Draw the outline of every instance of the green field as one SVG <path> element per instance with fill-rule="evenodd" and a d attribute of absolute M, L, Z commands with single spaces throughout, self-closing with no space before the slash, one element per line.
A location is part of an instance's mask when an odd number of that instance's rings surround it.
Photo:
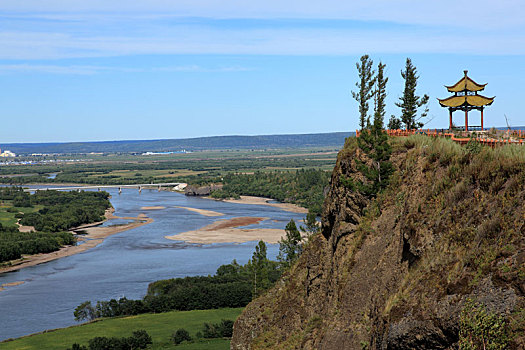
<path fill-rule="evenodd" d="M 116 337 L 129 337 L 134 330 L 145 329 L 154 341 L 150 349 L 178 349 L 182 350 L 213 349 L 229 349 L 230 340 L 224 339 L 199 340 L 193 343 L 185 343 L 175 346 L 170 340 L 171 335 L 179 328 L 185 328 L 193 338 L 197 332 L 202 331 L 204 322 L 217 323 L 224 319 L 235 320 L 241 312 L 242 308 L 229 309 L 178 311 L 156 314 L 147 314 L 120 318 L 106 319 L 86 324 L 29 336 L 10 341 L 0 343 L 0 349 L 11 349 L 15 350 L 34 349 L 42 350 L 47 349 L 66 349 L 74 343 L 87 345 L 88 340 L 97 336 Z"/>
<path fill-rule="evenodd" d="M 18 220 L 15 217 L 16 212 L 9 212 L 8 209 L 13 208 L 12 200 L 2 200 L 0 203 L 0 223 L 4 226 L 12 226 L 16 224 Z M 39 205 L 33 207 L 14 207 L 17 212 L 28 213 L 37 211 L 43 207 Z"/>

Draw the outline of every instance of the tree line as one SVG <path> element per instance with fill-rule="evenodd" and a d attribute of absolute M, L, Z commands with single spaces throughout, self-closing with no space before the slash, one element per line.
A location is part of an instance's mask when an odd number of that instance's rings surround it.
<path fill-rule="evenodd" d="M 329 172 L 319 169 L 301 169 L 294 171 L 289 171 L 257 172 L 250 174 L 231 173 L 223 177 L 222 181 L 223 185 L 222 189 L 211 192 L 211 197 L 220 199 L 227 198 L 237 198 L 241 195 L 248 195 L 266 197 L 272 198 L 281 202 L 294 203 L 307 208 L 313 213 L 320 214 L 322 209 L 322 205 L 324 200 L 324 190 L 328 185 L 330 176 Z"/>
<path fill-rule="evenodd" d="M 37 232 L 20 232 L 16 226 L 4 226 L 0 223 L 0 263 L 21 258 L 23 254 L 49 253 L 58 250 L 63 246 L 76 244 L 76 237 L 70 232 L 63 232 L 69 229 L 84 224 L 91 223 L 103 220 L 105 210 L 111 206 L 108 192 L 80 192 L 38 191 L 34 194 L 28 194 L 18 187 L 1 187 L 0 192 L 0 201 L 9 201 L 13 206 L 8 209 L 15 209 L 15 217 L 19 218 L 22 225 L 34 226 Z M 18 211 L 19 209 L 30 208 L 37 205 L 43 207 L 36 212 L 24 213 Z"/>
<path fill-rule="evenodd" d="M 82 191 L 78 192 L 74 191 L 64 192 L 43 190 L 45 191 L 38 191 L 30 197 L 31 204 L 45 206 L 37 212 L 29 213 L 24 214 L 19 222 L 23 225 L 32 226 L 38 231 L 55 232 L 63 231 L 82 225 L 104 220 L 104 216 L 105 210 L 111 207 L 109 200 L 109 193 L 102 191 L 98 192 L 92 191 Z"/>

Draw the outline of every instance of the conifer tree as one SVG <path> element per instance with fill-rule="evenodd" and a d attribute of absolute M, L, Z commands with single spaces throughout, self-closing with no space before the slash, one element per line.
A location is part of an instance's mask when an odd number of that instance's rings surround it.
<path fill-rule="evenodd" d="M 392 165 L 389 161 L 391 151 L 391 147 L 388 141 L 388 136 L 383 129 L 386 103 L 386 87 L 388 79 L 384 74 L 385 65 L 380 62 L 378 66 L 378 73 L 374 80 L 375 83 L 373 92 L 374 100 L 374 118 L 373 122 L 360 137 L 359 147 L 368 155 L 372 162 L 372 166 L 368 166 L 363 163 L 358 163 L 360 172 L 367 178 L 368 184 L 360 183 L 357 184 L 358 189 L 364 194 L 368 196 L 374 196 L 388 184 L 388 179 L 392 171 Z"/>
<path fill-rule="evenodd" d="M 302 252 L 302 246 L 301 242 L 302 238 L 298 229 L 293 219 L 285 226 L 286 236 L 281 239 L 279 243 L 280 244 L 278 258 L 281 268 L 285 269 L 291 266 L 299 257 Z"/>
<path fill-rule="evenodd" d="M 269 278 L 269 261 L 267 257 L 267 249 L 266 245 L 264 241 L 259 241 L 257 246 L 255 247 L 255 251 L 253 254 L 251 262 L 251 268 L 253 284 L 253 298 L 257 297 L 271 285 Z"/>
<path fill-rule="evenodd" d="M 356 63 L 356 66 L 358 73 L 359 80 L 356 84 L 358 91 L 352 91 L 352 95 L 359 105 L 359 115 L 360 113 L 359 125 L 361 130 L 367 128 L 370 123 L 370 119 L 368 115 L 369 105 L 369 101 L 373 96 L 374 92 L 373 89 L 375 81 L 375 73 L 372 68 L 373 62 L 368 55 L 364 55 L 360 58 L 360 62 Z"/>
<path fill-rule="evenodd" d="M 417 81 L 419 78 L 416 67 L 412 63 L 411 59 L 407 57 L 406 61 L 405 70 L 401 70 L 401 75 L 405 81 L 405 85 L 403 95 L 399 98 L 400 102 L 396 103 L 396 106 L 400 107 L 402 112 L 401 119 L 407 130 L 420 128 L 424 125 L 420 120 L 428 115 L 428 107 L 425 107 L 419 118 L 417 117 L 418 109 L 423 106 L 427 105 L 430 97 L 426 94 L 421 97 L 416 94 Z"/>

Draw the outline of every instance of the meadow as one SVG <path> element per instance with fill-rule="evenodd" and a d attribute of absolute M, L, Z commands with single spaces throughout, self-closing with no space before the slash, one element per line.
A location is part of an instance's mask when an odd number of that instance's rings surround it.
<path fill-rule="evenodd" d="M 218 323 L 223 319 L 235 320 L 241 312 L 243 308 L 224 308 L 226 309 L 182 311 L 177 311 L 155 314 L 147 314 L 117 318 L 103 319 L 85 324 L 28 336 L 0 343 L 0 349 L 11 350 L 24 350 L 67 349 L 74 343 L 86 345 L 90 339 L 101 336 L 110 337 L 128 337 L 134 331 L 143 329 L 152 337 L 153 343 L 149 349 L 176 349 L 185 350 L 208 349 L 229 349 L 230 339 L 200 339 L 190 343 L 185 343 L 175 346 L 171 340 L 171 336 L 177 329 L 182 328 L 186 329 L 194 339 L 197 332 L 202 332 L 203 323 Z"/>

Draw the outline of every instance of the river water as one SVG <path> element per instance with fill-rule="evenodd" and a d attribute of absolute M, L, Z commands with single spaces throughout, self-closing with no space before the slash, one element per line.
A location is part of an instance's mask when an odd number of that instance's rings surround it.
<path fill-rule="evenodd" d="M 87 300 L 95 301 L 123 297 L 139 299 L 144 296 L 149 283 L 161 279 L 189 276 L 214 274 L 219 265 L 230 263 L 234 259 L 243 264 L 251 258 L 256 242 L 237 244 L 190 244 L 165 239 L 164 235 L 170 235 L 200 228 L 217 220 L 241 216 L 265 217 L 269 219 L 248 228 L 283 228 L 290 219 L 301 220 L 305 215 L 288 212 L 269 206 L 228 203 L 193 197 L 171 192 L 152 190 L 123 189 L 122 194 L 110 189 L 115 215 L 133 217 L 143 213 L 154 219 L 153 223 L 110 236 L 100 245 L 84 252 L 39 265 L 0 275 L 0 284 L 24 281 L 19 285 L 5 288 L 0 294 L 0 340 L 17 337 L 45 330 L 74 325 L 73 311 L 77 305 Z M 215 211 L 226 214 L 219 217 L 207 217 L 175 206 L 191 207 Z M 268 257 L 274 259 L 278 252 L 278 245 L 268 245 Z M 167 209 L 146 211 L 139 209 L 146 206 L 163 206 Z"/>

